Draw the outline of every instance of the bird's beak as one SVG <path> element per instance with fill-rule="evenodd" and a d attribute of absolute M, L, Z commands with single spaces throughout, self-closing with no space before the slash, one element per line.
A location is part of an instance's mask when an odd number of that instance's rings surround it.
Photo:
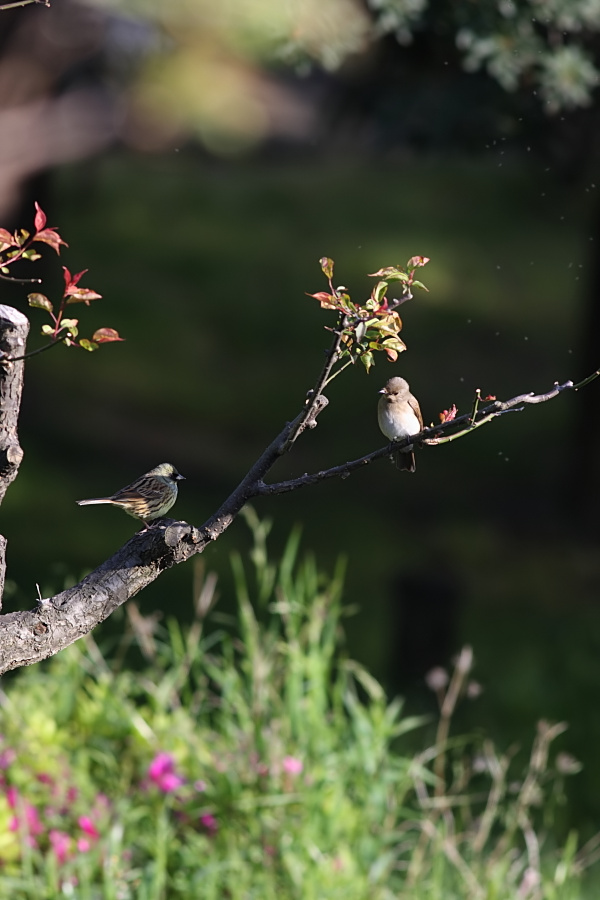
<path fill-rule="evenodd" d="M 378 392 L 380 394 L 387 394 L 387 390 L 385 387 Z"/>
<path fill-rule="evenodd" d="M 178 473 L 177 477 L 176 475 L 176 480 L 186 480 L 184 476 Z"/>

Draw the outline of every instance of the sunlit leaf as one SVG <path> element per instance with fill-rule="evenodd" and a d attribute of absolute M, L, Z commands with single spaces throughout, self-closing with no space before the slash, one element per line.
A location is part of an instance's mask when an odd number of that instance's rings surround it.
<path fill-rule="evenodd" d="M 51 313 L 53 310 L 53 306 L 50 300 L 46 296 L 41 293 L 30 293 L 27 298 L 29 306 L 44 309 Z"/>
<path fill-rule="evenodd" d="M 60 326 L 65 327 L 70 329 L 76 327 L 78 324 L 78 319 L 72 318 L 65 318 L 61 320 Z"/>
<path fill-rule="evenodd" d="M 41 231 L 36 234 L 35 239 L 36 242 L 42 242 L 51 246 L 58 255 L 60 252 L 60 245 L 68 247 L 68 245 L 57 233 L 54 229 L 50 228 Z"/>
<path fill-rule="evenodd" d="M 307 293 L 306 295 L 314 298 L 318 300 L 322 308 L 327 309 L 334 309 L 338 308 L 337 302 L 337 298 L 330 294 L 326 292 L 318 292 L 314 294 Z"/>
<path fill-rule="evenodd" d="M 407 263 L 407 269 L 410 271 L 418 267 L 426 265 L 431 259 L 426 257 L 420 256 L 413 256 Z"/>
<path fill-rule="evenodd" d="M 373 300 L 380 304 L 385 296 L 389 286 L 388 282 L 384 281 L 379 281 L 373 289 L 371 296 Z"/>
<path fill-rule="evenodd" d="M 41 333 L 45 335 L 53 335 L 54 333 L 54 328 L 48 324 L 44 324 L 41 329 Z"/>
<path fill-rule="evenodd" d="M 89 306 L 91 300 L 99 299 L 103 296 L 93 290 L 82 288 L 76 288 L 72 287 L 68 289 L 67 296 L 66 305 L 77 303 L 84 303 Z"/>
<path fill-rule="evenodd" d="M 79 341 L 79 346 L 88 351 L 91 352 L 98 349 L 98 343 L 84 338 Z"/>
<path fill-rule="evenodd" d="M 36 212 L 34 222 L 36 232 L 44 228 L 47 220 L 45 214 L 37 202 L 34 203 Z"/>
<path fill-rule="evenodd" d="M 332 279 L 333 273 L 334 264 L 333 260 L 327 257 L 322 257 L 319 261 L 323 272 L 328 279 Z"/>
<path fill-rule="evenodd" d="M 17 242 L 14 236 L 4 228 L 0 228 L 0 251 L 4 250 L 7 246 L 16 246 Z"/>
<path fill-rule="evenodd" d="M 370 351 L 366 353 L 362 354 L 360 358 L 368 373 L 374 364 L 374 360 L 373 355 Z"/>
<path fill-rule="evenodd" d="M 448 410 L 444 410 L 439 414 L 439 418 L 441 423 L 452 421 L 456 416 L 458 410 L 454 403 Z"/>
<path fill-rule="evenodd" d="M 428 292 L 428 288 L 421 282 L 417 280 L 414 280 L 411 285 L 411 287 L 416 287 Z"/>
<path fill-rule="evenodd" d="M 98 343 L 121 341 L 126 339 L 121 338 L 115 329 L 107 327 L 103 327 L 95 331 L 92 337 L 92 341 Z"/>
<path fill-rule="evenodd" d="M 396 267 L 391 266 L 379 269 L 376 273 L 368 273 L 369 277 L 390 278 L 391 276 L 400 274 L 401 270 Z"/>
<path fill-rule="evenodd" d="M 65 297 L 73 293 L 81 277 L 89 270 L 85 269 L 73 275 L 72 276 L 67 267 L 63 266 L 63 272 L 65 284 Z"/>

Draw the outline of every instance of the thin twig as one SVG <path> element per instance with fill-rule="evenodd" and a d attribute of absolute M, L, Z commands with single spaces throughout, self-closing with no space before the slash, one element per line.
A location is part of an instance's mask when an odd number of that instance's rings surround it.
<path fill-rule="evenodd" d="M 291 428 L 288 436 L 281 449 L 281 454 L 287 452 L 306 426 L 307 421 L 314 416 L 314 411 L 333 367 L 339 356 L 339 350 L 345 328 L 347 324 L 347 318 L 344 314 L 340 314 L 337 327 L 334 332 L 334 337 L 331 347 L 327 353 L 325 363 L 314 387 L 310 393 L 306 406 Z"/>
<path fill-rule="evenodd" d="M 3 273 L 0 273 L 0 280 L 16 283 L 22 283 L 41 284 L 43 279 L 37 278 L 20 278 L 7 275 Z M 0 6 L 0 11 L 11 7 L 4 7 Z M 38 2 L 38 0 L 31 0 L 31 2 Z M 22 4 L 13 4 L 17 6 Z"/>
<path fill-rule="evenodd" d="M 278 494 L 291 491 L 335 477 L 345 478 L 358 469 L 397 450 L 401 450 L 412 444 L 436 445 L 465 436 L 484 424 L 499 416 L 509 412 L 521 412 L 526 404 L 536 404 L 548 401 L 564 391 L 578 389 L 600 375 L 600 369 L 576 385 L 571 381 L 555 385 L 550 391 L 537 395 L 532 392 L 519 395 L 506 401 L 495 401 L 490 405 L 476 411 L 478 418 L 476 422 L 471 421 L 473 412 L 425 429 L 419 433 L 395 442 L 357 459 L 313 473 L 307 473 L 295 479 L 269 484 L 258 480 L 253 487 L 251 496 Z M 450 436 L 437 437 L 461 425 L 466 426 Z"/>
<path fill-rule="evenodd" d="M 14 0 L 14 2 L 4 4 L 0 4 L 0 11 L 2 11 L 14 8 L 21 7 L 28 5 L 41 5 L 49 8 L 51 5 L 50 0 Z"/>
<path fill-rule="evenodd" d="M 38 354 L 46 351 L 53 347 L 62 343 L 65 338 L 69 338 L 70 334 L 67 334 L 62 337 L 47 344 L 42 347 L 17 357 L 3 356 L 2 351 L 0 351 L 0 364 L 8 362 L 14 362 L 30 358 Z"/>

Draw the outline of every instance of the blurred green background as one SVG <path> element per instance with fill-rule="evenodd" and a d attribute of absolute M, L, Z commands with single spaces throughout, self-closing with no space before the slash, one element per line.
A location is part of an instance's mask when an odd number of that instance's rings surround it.
<path fill-rule="evenodd" d="M 70 247 L 58 261 L 46 253 L 47 295 L 61 294 L 60 262 L 74 271 L 90 269 L 82 282 L 105 298 L 80 312 L 81 329 L 87 336 L 100 326 L 116 327 L 127 343 L 104 346 L 95 354 L 59 348 L 28 362 L 20 428 L 26 458 L 2 508 L 2 531 L 8 537 L 9 610 L 32 606 L 38 583 L 46 597 L 102 562 L 134 532 L 134 522 L 111 508 L 79 509 L 74 500 L 110 493 L 161 461 L 172 461 L 186 477 L 174 513 L 198 526 L 216 509 L 283 424 L 297 413 L 320 368 L 333 319 L 305 294 L 325 288 L 317 259 L 325 254 L 336 260 L 335 284 L 344 284 L 357 299 L 371 292 L 369 273 L 419 254 L 432 258 L 421 277 L 429 289 L 401 308 L 407 349 L 394 366 L 379 358 L 371 374 L 352 368 L 330 386 L 328 409 L 272 474 L 285 479 L 354 458 L 383 445 L 376 421 L 377 392 L 392 373 L 406 376 L 429 424 L 453 403 L 467 413 L 476 388 L 504 399 L 580 376 L 585 323 L 583 302 L 592 249 L 593 182 L 560 178 L 555 167 L 482 137 L 480 151 L 366 152 L 343 143 L 283 151 L 276 147 L 239 157 L 213 157 L 191 140 L 172 140 L 151 154 L 116 144 L 100 155 L 51 167 L 40 201 Z M 598 536 L 572 499 L 580 463 L 575 435 L 578 398 L 568 393 L 547 404 L 505 416 L 462 441 L 418 452 L 416 475 L 399 473 L 385 460 L 350 477 L 255 503 L 258 514 L 276 519 L 270 546 L 277 553 L 294 523 L 302 523 L 304 544 L 327 569 L 340 554 L 347 558 L 348 649 L 389 688 L 407 695 L 409 711 L 432 708 L 422 677 L 433 665 L 445 665 L 466 641 L 473 645 L 483 694 L 463 711 L 465 727 L 487 727 L 502 745 L 531 739 L 538 717 L 571 723 L 560 744 L 586 763 L 573 785 L 574 807 L 565 817 L 586 830 L 600 811 L 600 774 L 594 754 L 599 738 L 600 637 Z M 191 617 L 193 565 L 167 572 L 140 597 L 141 608 Z M 237 521 L 203 557 L 220 574 L 221 610 L 232 606 L 229 551 L 249 548 L 247 529 Z M 40 345 L 43 314 L 33 309 L 30 349 Z M 119 624 L 107 622 L 98 629 L 100 640 Z M 10 287 L 3 302 L 26 294 Z"/>

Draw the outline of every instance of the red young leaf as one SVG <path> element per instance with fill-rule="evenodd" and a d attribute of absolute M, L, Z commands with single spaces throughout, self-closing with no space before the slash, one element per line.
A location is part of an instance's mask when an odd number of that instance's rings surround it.
<path fill-rule="evenodd" d="M 97 329 L 92 337 L 92 341 L 99 343 L 119 341 L 122 341 L 126 339 L 121 338 L 116 330 L 108 327 Z"/>
<path fill-rule="evenodd" d="M 482 398 L 486 401 L 493 401 L 497 399 L 495 395 L 488 394 L 485 398 Z"/>
<path fill-rule="evenodd" d="M 88 270 L 86 269 L 72 275 L 71 274 L 67 267 L 63 266 L 63 270 L 65 283 L 65 287 L 64 296 L 67 296 L 75 292 L 76 286 L 81 278 Z"/>
<path fill-rule="evenodd" d="M 430 260 L 430 258 L 419 256 L 415 256 L 408 260 L 407 265 L 407 269 L 411 270 L 412 269 L 426 265 Z"/>
<path fill-rule="evenodd" d="M 99 299 L 103 296 L 91 289 L 77 288 L 72 285 L 64 292 L 68 297 L 65 305 L 82 302 L 89 306 L 91 300 Z"/>
<path fill-rule="evenodd" d="M 60 245 L 69 246 L 58 234 L 54 228 L 46 228 L 36 234 L 34 240 L 38 242 L 43 242 L 51 246 L 58 255 L 60 252 Z"/>
<path fill-rule="evenodd" d="M 443 423 L 453 420 L 456 416 L 458 410 L 454 403 L 449 410 L 445 410 L 439 414 L 440 422 Z"/>
<path fill-rule="evenodd" d="M 329 309 L 336 309 L 337 307 L 335 303 L 336 298 L 332 295 L 323 291 L 312 294 L 307 293 L 307 296 L 313 297 L 319 301 L 322 308 Z"/>
<path fill-rule="evenodd" d="M 0 250 L 6 249 L 6 247 L 11 246 L 19 246 L 14 236 L 4 228 L 0 228 Z"/>
<path fill-rule="evenodd" d="M 36 200 L 35 205 L 36 212 L 34 221 L 35 231 L 38 232 L 42 230 L 46 224 L 47 219 L 45 214 L 39 205 Z"/>

